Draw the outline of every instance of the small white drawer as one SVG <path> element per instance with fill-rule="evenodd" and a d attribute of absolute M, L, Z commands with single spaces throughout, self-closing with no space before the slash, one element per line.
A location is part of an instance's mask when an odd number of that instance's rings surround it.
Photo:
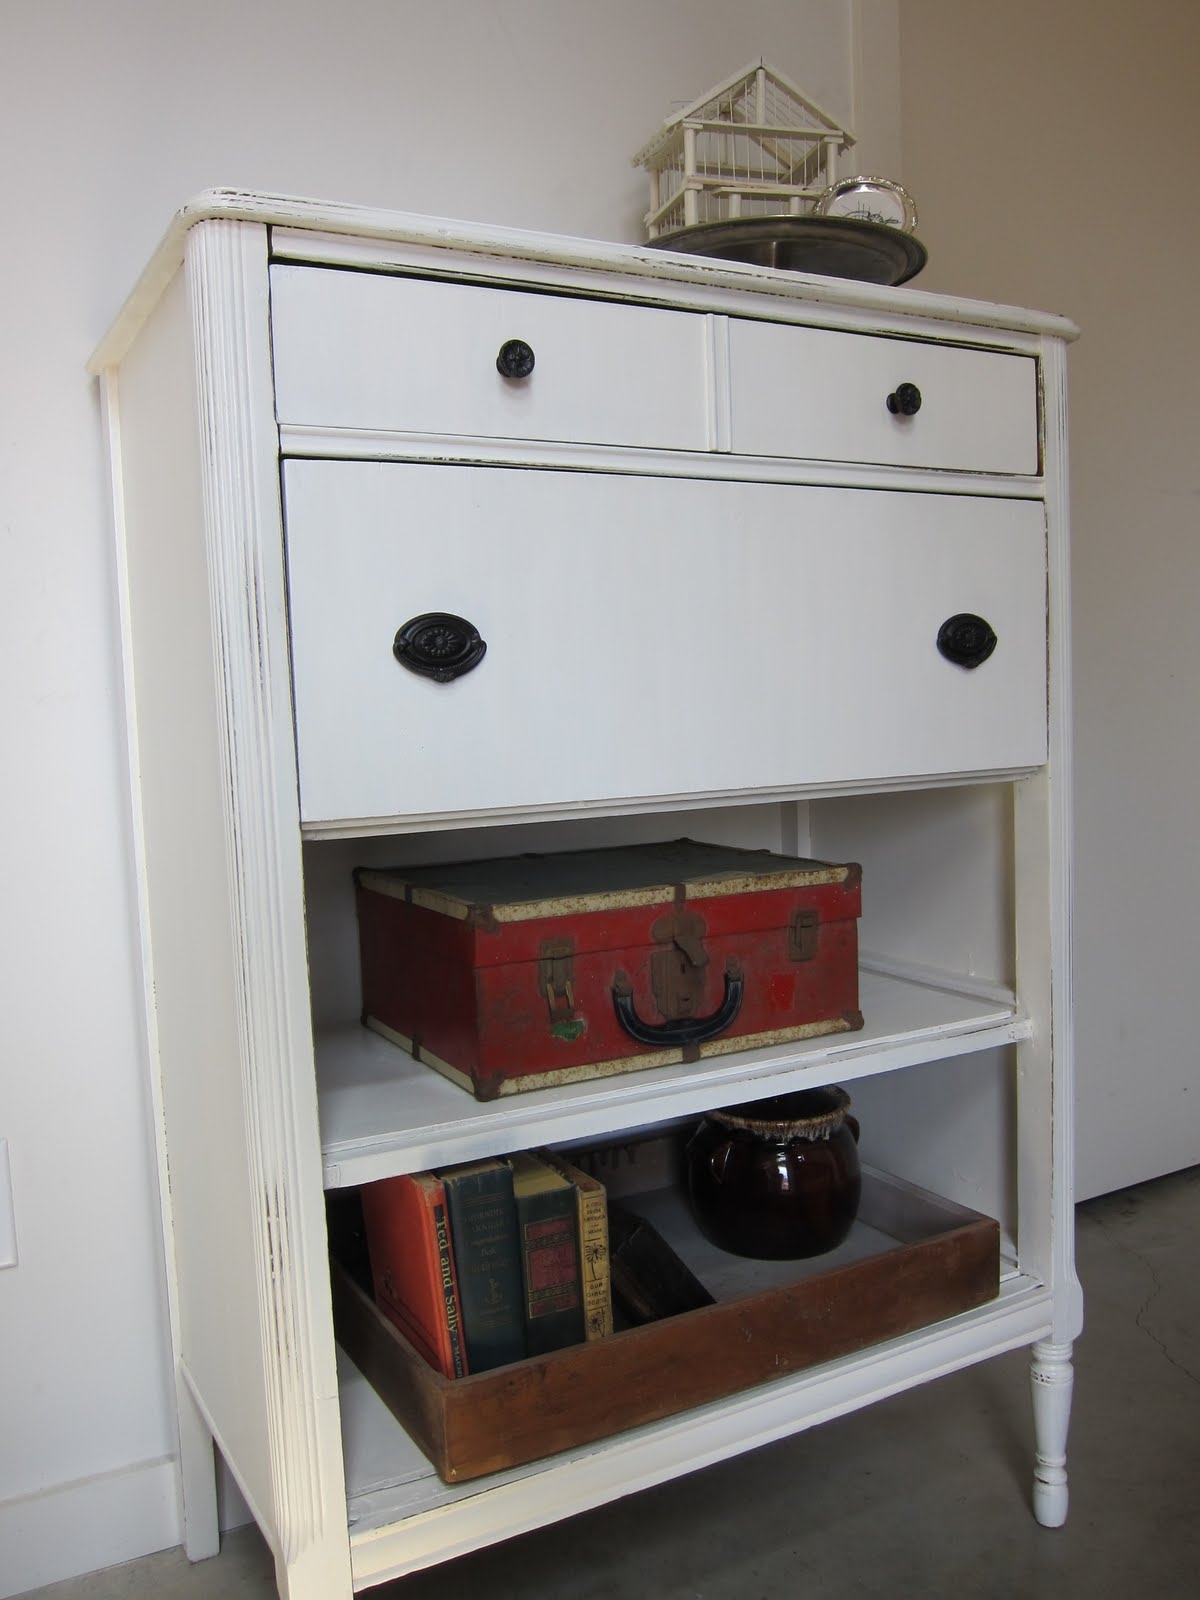
<path fill-rule="evenodd" d="M 288 425 L 699 450 L 710 446 L 709 360 L 705 316 L 609 302 L 363 272 L 277 265 L 271 271 L 272 322 L 278 419 Z M 528 348 L 534 364 L 526 376 L 503 376 L 497 366 L 501 350 L 515 342 Z"/>
<path fill-rule="evenodd" d="M 929 342 L 735 319 L 729 325 L 732 449 L 739 453 L 974 472 L 1031 475 L 1039 471 L 1037 367 L 1032 357 Z M 912 403 L 915 390 L 919 409 L 906 415 L 902 406 Z"/>
<path fill-rule="evenodd" d="M 288 576 L 302 819 L 306 824 L 633 801 L 642 797 L 765 791 L 885 779 L 1032 768 L 1046 759 L 1045 531 L 1042 506 L 1029 501 L 445 465 L 292 460 L 285 464 Z M 441 683 L 404 667 L 393 654 L 395 636 L 409 620 L 435 612 L 467 619 L 487 644 L 481 661 L 455 680 Z M 943 623 L 962 612 L 985 618 L 999 642 L 976 668 L 955 664 L 938 649 Z"/>

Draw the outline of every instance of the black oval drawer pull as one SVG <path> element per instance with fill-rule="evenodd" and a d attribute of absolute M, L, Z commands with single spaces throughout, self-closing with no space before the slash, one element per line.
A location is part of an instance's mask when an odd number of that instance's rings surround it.
<path fill-rule="evenodd" d="M 922 397 L 919 388 L 911 383 L 905 382 L 898 385 L 895 391 L 887 396 L 886 404 L 890 413 L 908 416 L 915 415 L 921 407 Z"/>
<path fill-rule="evenodd" d="M 509 339 L 501 346 L 496 362 L 497 369 L 503 377 L 515 380 L 527 378 L 533 371 L 535 364 L 535 356 L 532 347 L 523 340 Z"/>
<path fill-rule="evenodd" d="M 953 663 L 969 669 L 977 668 L 992 655 L 998 641 L 996 633 L 985 619 L 975 614 L 961 613 L 948 618 L 942 625 L 937 635 L 937 648 L 944 657 Z"/>
<path fill-rule="evenodd" d="M 440 682 L 448 682 L 470 671 L 483 659 L 487 646 L 474 625 L 462 618 L 449 613 L 426 613 L 410 619 L 397 631 L 393 644 L 393 655 L 408 670 Z"/>

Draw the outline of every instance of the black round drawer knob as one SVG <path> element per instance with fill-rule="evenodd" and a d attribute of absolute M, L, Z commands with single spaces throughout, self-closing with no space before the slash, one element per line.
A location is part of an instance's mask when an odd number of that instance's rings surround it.
<path fill-rule="evenodd" d="M 922 397 L 919 388 L 914 384 L 906 382 L 898 385 L 895 391 L 887 396 L 886 403 L 888 410 L 893 414 L 909 416 L 916 414 L 921 407 Z"/>
<path fill-rule="evenodd" d="M 503 377 L 515 380 L 527 378 L 533 371 L 535 364 L 535 356 L 532 347 L 524 341 L 517 339 L 509 339 L 502 345 L 497 357 L 497 369 Z"/>
<path fill-rule="evenodd" d="M 472 670 L 483 659 L 487 646 L 474 625 L 459 616 L 446 613 L 426 613 L 410 619 L 397 631 L 393 644 L 393 655 L 408 670 L 439 682 L 449 682 Z"/>
<path fill-rule="evenodd" d="M 970 613 L 960 613 L 949 618 L 942 624 L 937 637 L 937 648 L 946 659 L 957 665 L 970 669 L 976 668 L 990 657 L 998 642 L 996 633 L 984 618 Z"/>

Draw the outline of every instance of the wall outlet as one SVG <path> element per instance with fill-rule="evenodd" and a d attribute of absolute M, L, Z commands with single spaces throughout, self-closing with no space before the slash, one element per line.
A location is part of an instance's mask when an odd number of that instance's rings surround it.
<path fill-rule="evenodd" d="M 12 1191 L 10 1158 L 7 1139 L 0 1139 L 0 1269 L 18 1265 L 17 1243 Z"/>

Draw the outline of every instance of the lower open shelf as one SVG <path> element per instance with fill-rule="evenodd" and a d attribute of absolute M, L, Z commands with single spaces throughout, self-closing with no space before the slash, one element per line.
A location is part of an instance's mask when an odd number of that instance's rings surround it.
<path fill-rule="evenodd" d="M 339 1375 L 352 1564 L 356 1588 L 386 1581 L 542 1526 L 778 1440 L 982 1360 L 1032 1344 L 1050 1332 L 1051 1291 L 1031 1277 L 1009 1270 L 1002 1275 L 999 1296 L 988 1304 L 860 1352 L 558 1455 L 464 1484 L 446 1485 L 347 1356 L 339 1351 Z"/>
<path fill-rule="evenodd" d="M 861 1203 L 850 1235 L 835 1249 L 809 1259 L 759 1260 L 729 1253 L 706 1240 L 698 1229 L 673 1164 L 678 1142 L 667 1136 L 642 1145 L 633 1168 L 615 1168 L 609 1181 L 622 1181 L 620 1201 L 652 1226 L 713 1299 L 711 1304 L 466 1377 L 443 1377 L 411 1346 L 350 1273 L 335 1265 L 333 1275 L 334 1326 L 341 1343 L 447 1482 L 464 1482 L 590 1443 L 881 1342 L 995 1299 L 1000 1281 L 1000 1229 L 995 1221 L 868 1168 L 863 1174 Z M 636 1176 L 658 1171 L 658 1188 Z"/>
<path fill-rule="evenodd" d="M 366 1300 L 346 1312 L 346 1282 L 335 1290 L 340 1336 L 379 1384 L 378 1389 L 344 1349 L 339 1354 L 342 1422 L 355 1583 L 373 1584 L 742 1452 L 970 1362 L 1043 1336 L 1049 1324 L 1050 1295 L 1041 1285 L 999 1261 L 998 1230 L 989 1219 L 869 1169 L 864 1175 L 864 1203 L 852 1234 L 836 1251 L 807 1262 L 749 1262 L 717 1250 L 698 1236 L 677 1192 L 640 1193 L 636 1210 L 648 1217 L 713 1292 L 718 1304 L 586 1345 L 452 1383 L 422 1365 L 415 1394 L 402 1392 L 414 1375 L 387 1369 L 387 1328 L 372 1328 Z M 517 1464 L 460 1482 L 446 1482 L 392 1411 L 405 1415 L 429 1448 L 430 1419 L 457 1389 L 470 1441 L 479 1439 L 480 1413 Z M 555 1415 L 554 1453 L 523 1461 L 519 1451 L 537 1436 L 538 1418 Z M 584 1437 L 563 1448 L 562 1418 L 572 1421 L 573 1392 L 581 1396 Z M 657 1412 L 645 1410 L 647 1386 L 675 1386 Z M 608 1414 L 611 1425 L 597 1437 L 595 1419 Z"/>

